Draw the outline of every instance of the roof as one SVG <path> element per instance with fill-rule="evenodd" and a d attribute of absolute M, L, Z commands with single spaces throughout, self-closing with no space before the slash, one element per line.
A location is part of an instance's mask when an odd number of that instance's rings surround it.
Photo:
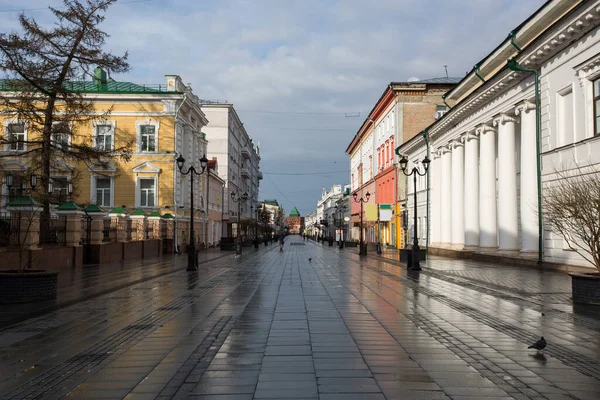
<path fill-rule="evenodd" d="M 142 84 L 137 84 L 130 82 L 119 82 L 111 80 L 106 83 L 101 83 L 93 81 L 79 81 L 65 82 L 63 86 L 69 91 L 81 93 L 112 93 L 135 94 L 154 94 L 167 92 L 167 85 L 154 84 L 150 85 Z M 0 79 L 0 91 L 19 91 L 24 89 L 24 87 L 20 87 L 16 80 Z M 30 89 L 29 85 L 25 88 Z M 176 92 L 168 92 L 171 93 L 178 93 Z"/>
<path fill-rule="evenodd" d="M 279 206 L 279 205 L 277 201 L 278 200 L 264 200 L 263 203 L 268 205 L 275 206 Z"/>
<path fill-rule="evenodd" d="M 438 77 L 434 78 L 430 78 L 416 81 L 410 83 L 418 83 L 437 84 L 455 84 L 459 82 L 462 78 L 458 77 Z"/>
<path fill-rule="evenodd" d="M 290 216 L 300 216 L 300 214 L 296 207 L 294 207 L 291 211 L 289 215 Z"/>

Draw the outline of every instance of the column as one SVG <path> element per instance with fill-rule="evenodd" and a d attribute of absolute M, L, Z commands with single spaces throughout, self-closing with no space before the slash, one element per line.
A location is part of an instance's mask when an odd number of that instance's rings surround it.
<path fill-rule="evenodd" d="M 521 123 L 520 192 L 520 207 L 521 239 L 521 252 L 538 252 L 538 226 L 537 209 L 538 199 L 537 176 L 536 127 L 536 116 L 535 105 L 529 102 L 525 102 L 516 108 L 516 114 L 521 116 Z"/>
<path fill-rule="evenodd" d="M 441 229 L 441 243 L 450 244 L 452 240 L 451 218 L 452 212 L 451 208 L 452 190 L 452 156 L 449 148 L 446 147 L 442 149 L 442 177 L 441 187 L 442 189 L 440 195 L 442 200 L 440 209 L 441 211 L 440 219 Z"/>
<path fill-rule="evenodd" d="M 102 244 L 104 241 L 104 232 L 103 234 L 104 226 L 104 221 L 107 214 L 103 212 L 88 212 L 88 216 L 92 218 L 89 222 L 91 225 L 91 233 L 90 244 Z"/>
<path fill-rule="evenodd" d="M 498 203 L 500 206 L 498 209 L 498 222 L 499 250 L 508 250 L 510 251 L 519 249 L 518 236 L 518 213 L 517 190 L 516 139 L 515 135 L 516 121 L 514 117 L 507 114 L 502 114 L 494 120 L 494 124 L 498 127 L 498 158 L 499 162 L 498 175 Z"/>
<path fill-rule="evenodd" d="M 440 151 L 433 152 L 432 166 L 430 166 L 429 172 L 431 176 L 431 205 L 430 203 L 431 215 L 430 230 L 432 243 L 437 243 L 441 242 L 441 226 L 440 221 L 441 193 L 441 178 L 442 170 L 441 166 L 442 162 Z"/>
<path fill-rule="evenodd" d="M 144 240 L 145 236 L 145 215 L 135 215 L 133 214 L 128 217 L 131 221 L 131 231 L 130 236 L 132 241 L 140 241 Z"/>
<path fill-rule="evenodd" d="M 76 210 L 61 210 L 59 206 L 59 209 L 55 212 L 60 216 L 65 216 L 66 220 L 65 241 L 65 245 L 69 247 L 75 246 L 79 246 L 80 244 L 82 232 L 81 227 L 81 219 L 84 214 L 82 211 Z"/>
<path fill-rule="evenodd" d="M 472 249 L 479 247 L 480 236 L 479 221 L 479 138 L 475 131 L 464 134 L 463 139 L 465 146 L 465 169 L 464 174 L 465 178 L 464 195 L 465 246 Z"/>
<path fill-rule="evenodd" d="M 464 219 L 464 146 L 460 139 L 451 141 L 452 151 L 452 195 L 451 199 L 452 207 L 451 215 L 452 227 L 452 245 L 455 247 L 460 248 L 464 247 L 465 232 Z"/>
<path fill-rule="evenodd" d="M 480 248 L 485 249 L 493 249 L 497 248 L 497 211 L 496 188 L 496 133 L 494 128 L 488 125 L 483 125 L 478 128 L 480 136 L 480 154 L 479 177 L 479 197 L 480 211 L 479 216 L 480 238 Z"/>
<path fill-rule="evenodd" d="M 148 239 L 160 239 L 161 237 L 161 217 L 152 215 L 147 217 L 148 230 L 149 232 Z"/>

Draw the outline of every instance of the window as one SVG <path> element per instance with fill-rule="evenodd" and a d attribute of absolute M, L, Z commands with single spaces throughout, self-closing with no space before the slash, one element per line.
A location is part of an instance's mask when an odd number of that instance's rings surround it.
<path fill-rule="evenodd" d="M 95 177 L 96 189 L 96 205 L 103 207 L 111 207 L 111 178 L 107 177 Z"/>
<path fill-rule="evenodd" d="M 155 207 L 155 179 L 140 179 L 139 183 L 140 191 L 140 207 Z"/>
<path fill-rule="evenodd" d="M 142 125 L 140 128 L 141 144 L 140 151 L 145 152 L 156 152 L 156 127 L 153 125 Z"/>
<path fill-rule="evenodd" d="M 10 150 L 17 151 L 21 151 L 26 150 L 25 139 L 26 141 L 25 124 L 23 123 L 11 123 L 7 125 L 8 148 Z"/>
<path fill-rule="evenodd" d="M 600 77 L 593 82 L 594 109 L 594 135 L 600 135 Z"/>
<path fill-rule="evenodd" d="M 109 151 L 113 149 L 113 125 L 102 125 L 100 124 L 95 126 L 95 133 L 96 145 L 97 149 L 105 151 Z"/>
<path fill-rule="evenodd" d="M 441 118 L 447 111 L 447 107 L 444 105 L 438 105 L 436 106 L 436 110 L 434 116 L 434 117 L 436 120 Z"/>

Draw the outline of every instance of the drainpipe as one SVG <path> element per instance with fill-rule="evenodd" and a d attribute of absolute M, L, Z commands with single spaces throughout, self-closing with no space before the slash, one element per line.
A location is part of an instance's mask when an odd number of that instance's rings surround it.
<path fill-rule="evenodd" d="M 448 110 L 451 110 L 452 108 L 446 101 L 446 97 L 449 92 L 448 92 L 446 93 L 441 96 L 444 104 L 445 104 L 447 108 L 448 106 Z"/>
<path fill-rule="evenodd" d="M 430 175 L 428 172 L 426 175 L 426 222 L 427 220 L 426 227 L 426 252 L 428 253 L 429 244 L 430 224 L 429 212 L 430 210 Z M 428 130 L 426 129 L 421 133 L 425 141 L 427 148 L 427 158 L 430 159 L 430 144 L 428 134 Z"/>
<path fill-rule="evenodd" d="M 510 32 L 508 36 L 510 39 L 511 43 L 516 49 L 519 53 L 523 50 L 515 43 L 515 36 L 516 34 L 514 30 Z"/>
<path fill-rule="evenodd" d="M 484 83 L 486 83 L 485 79 L 479 74 L 479 66 L 477 63 L 474 67 L 475 73 L 478 78 Z"/>
<path fill-rule="evenodd" d="M 535 91 L 536 117 L 536 151 L 537 173 L 538 207 L 538 258 L 537 263 L 542 264 L 543 241 L 542 220 L 542 195 L 541 172 L 541 160 L 540 137 L 540 116 L 541 112 L 540 107 L 539 80 L 539 75 L 537 70 L 522 68 L 514 58 L 512 58 L 507 63 L 508 68 L 512 71 L 530 73 L 534 73 L 535 85 L 534 89 Z"/>

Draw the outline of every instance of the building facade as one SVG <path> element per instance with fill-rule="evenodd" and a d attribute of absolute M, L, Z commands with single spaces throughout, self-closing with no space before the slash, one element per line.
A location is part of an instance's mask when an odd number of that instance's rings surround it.
<path fill-rule="evenodd" d="M 401 218 L 402 207 L 406 207 L 406 192 L 403 179 L 398 179 L 397 157 L 394 151 L 396 145 L 409 140 L 446 112 L 447 107 L 442 96 L 460 80 L 452 77 L 421 80 L 413 77 L 406 82 L 390 82 L 359 129 L 346 151 L 350 157 L 351 193 L 357 193 L 357 197 L 366 199 L 366 192 L 370 194 L 369 200 L 365 204 L 375 204 L 380 209 L 394 209 L 392 220 L 365 221 L 363 216 L 364 238 L 369 242 L 378 241 L 384 245 L 400 248 L 404 247 L 405 235 Z M 358 240 L 360 220 L 360 203 L 352 203 L 352 238 Z"/>
<path fill-rule="evenodd" d="M 74 121 L 64 133 L 52 138 L 67 146 L 84 143 L 102 149 L 112 149 L 130 145 L 131 156 L 129 160 L 109 159 L 99 164 L 89 163 L 66 159 L 53 160 L 51 171 L 53 190 L 51 201 L 56 206 L 66 199 L 67 182 L 71 181 L 74 189 L 71 199 L 81 205 L 95 204 L 107 210 L 122 206 L 126 211 L 141 210 L 147 214 L 157 211 L 172 214 L 177 218 L 190 218 L 190 177 L 179 173 L 175 160 L 180 153 L 186 158 L 186 166 L 195 165 L 199 170 L 199 160 L 207 151 L 207 140 L 201 130 L 208 122 L 200 107 L 199 98 L 175 75 L 166 75 L 166 84 L 156 85 L 140 85 L 129 82 L 118 82 L 107 78 L 105 72 L 97 67 L 95 81 L 69 83 L 92 103 L 97 119 L 80 123 Z M 25 179 L 30 167 L 27 155 L 28 126 L 13 115 L 5 115 L 0 118 L 4 127 L 3 156 L 0 168 L 5 176 L 10 173 L 15 179 L 12 188 L 2 185 L 2 209 L 12 199 L 20 194 L 20 183 Z M 205 242 L 202 209 L 203 190 L 206 186 L 206 176 L 195 177 L 194 202 L 198 206 L 193 212 L 198 221 L 195 228 L 197 242 Z"/>
<path fill-rule="evenodd" d="M 291 211 L 289 215 L 285 219 L 285 225 L 289 234 L 301 234 L 304 230 L 304 218 L 300 214 L 295 206 Z"/>
<path fill-rule="evenodd" d="M 582 258 L 569 249 L 544 219 L 538 196 L 556 177 L 557 172 L 598 166 L 600 162 L 600 138 L 595 115 L 600 115 L 600 105 L 594 100 L 600 97 L 600 31 L 597 21 L 600 16 L 600 1 L 577 1 L 555 0 L 546 3 L 516 29 L 447 94 L 445 98 L 457 102 L 449 112 L 425 131 L 428 142 L 419 136 L 400 146 L 398 150 L 412 162 L 420 161 L 429 153 L 433 158 L 429 172 L 430 185 L 424 179 L 413 188 L 409 179 L 408 193 L 418 192 L 417 208 L 418 215 L 431 218 L 419 222 L 419 237 L 430 241 L 432 246 L 528 258 L 564 264 L 585 264 Z M 540 139 L 536 139 L 536 117 L 541 121 Z M 535 76 L 530 70 L 539 73 L 539 93 L 535 91 Z M 409 201 L 408 208 L 411 213 L 415 206 Z M 536 107 L 536 96 L 541 106 Z"/>
<path fill-rule="evenodd" d="M 263 176 L 259 169 L 260 165 L 260 149 L 252 140 L 246 131 L 239 117 L 232 104 L 217 102 L 211 103 L 204 101 L 200 107 L 208 119 L 208 123 L 204 130 L 211 144 L 208 150 L 208 158 L 214 157 L 218 160 L 221 171 L 221 176 L 225 182 L 226 191 L 224 200 L 223 233 L 230 237 L 236 235 L 238 223 L 248 222 L 254 219 L 251 208 L 258 205 L 259 183 Z M 232 192 L 236 195 L 236 200 L 240 198 L 239 202 L 233 201 L 231 197 Z M 243 194 L 247 194 L 247 199 L 243 199 Z"/>

